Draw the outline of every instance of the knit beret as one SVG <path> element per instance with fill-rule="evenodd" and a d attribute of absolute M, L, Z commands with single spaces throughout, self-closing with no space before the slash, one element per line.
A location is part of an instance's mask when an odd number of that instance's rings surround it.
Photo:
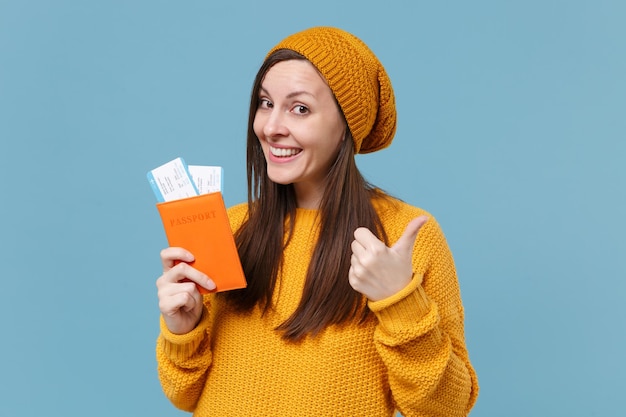
<path fill-rule="evenodd" d="M 355 153 L 369 153 L 385 148 L 392 142 L 396 128 L 396 112 L 394 95 L 391 82 L 384 68 L 378 59 L 365 43 L 355 36 L 341 29 L 330 27 L 314 27 L 288 36 L 270 50 L 268 56 L 280 49 L 290 49 L 302 55 L 313 64 L 324 77 L 335 96 L 344 114 L 353 137 Z"/>

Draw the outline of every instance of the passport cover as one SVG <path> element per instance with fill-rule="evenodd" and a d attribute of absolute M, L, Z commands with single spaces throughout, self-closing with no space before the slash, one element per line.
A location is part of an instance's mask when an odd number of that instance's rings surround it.
<path fill-rule="evenodd" d="M 189 251 L 194 255 L 195 261 L 189 264 L 204 273 L 215 282 L 217 289 L 211 292 L 219 292 L 246 287 L 246 282 L 221 192 L 205 194 L 156 204 L 160 214 L 169 246 L 181 247 Z M 210 293 L 207 289 L 197 285 L 199 291 L 203 294 Z"/>

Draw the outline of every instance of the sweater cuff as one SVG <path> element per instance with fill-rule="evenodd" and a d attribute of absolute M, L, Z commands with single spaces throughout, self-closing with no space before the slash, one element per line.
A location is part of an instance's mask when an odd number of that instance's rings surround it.
<path fill-rule="evenodd" d="M 405 333 L 411 329 L 416 329 L 421 321 L 432 312 L 432 303 L 429 299 L 422 286 L 422 276 L 415 276 L 411 282 L 403 289 L 394 295 L 382 300 L 368 302 L 369 309 L 376 315 L 383 330 L 389 335 Z"/>
<path fill-rule="evenodd" d="M 188 333 L 182 334 L 175 334 L 170 331 L 165 323 L 163 316 L 160 317 L 160 326 L 162 346 L 164 352 L 171 358 L 189 358 L 194 354 L 204 339 L 206 334 L 206 330 L 210 325 L 208 312 L 205 306 L 200 322 L 196 327 Z"/>

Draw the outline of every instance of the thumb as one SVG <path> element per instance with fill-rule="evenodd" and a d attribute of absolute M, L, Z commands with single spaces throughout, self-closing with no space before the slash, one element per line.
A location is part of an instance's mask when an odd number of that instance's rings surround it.
<path fill-rule="evenodd" d="M 402 235 L 398 240 L 393 246 L 392 249 L 398 253 L 402 255 L 410 256 L 414 246 L 417 235 L 422 226 L 428 221 L 428 216 L 422 215 L 410 221 L 404 231 Z"/>

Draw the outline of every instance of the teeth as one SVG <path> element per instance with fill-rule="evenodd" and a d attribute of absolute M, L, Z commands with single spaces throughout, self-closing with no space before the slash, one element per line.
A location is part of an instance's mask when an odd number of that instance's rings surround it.
<path fill-rule="evenodd" d="M 270 150 L 272 154 L 273 155 L 277 157 L 286 157 L 295 155 L 299 153 L 301 149 L 288 148 L 290 149 L 284 148 L 279 148 L 271 147 L 270 145 Z"/>

